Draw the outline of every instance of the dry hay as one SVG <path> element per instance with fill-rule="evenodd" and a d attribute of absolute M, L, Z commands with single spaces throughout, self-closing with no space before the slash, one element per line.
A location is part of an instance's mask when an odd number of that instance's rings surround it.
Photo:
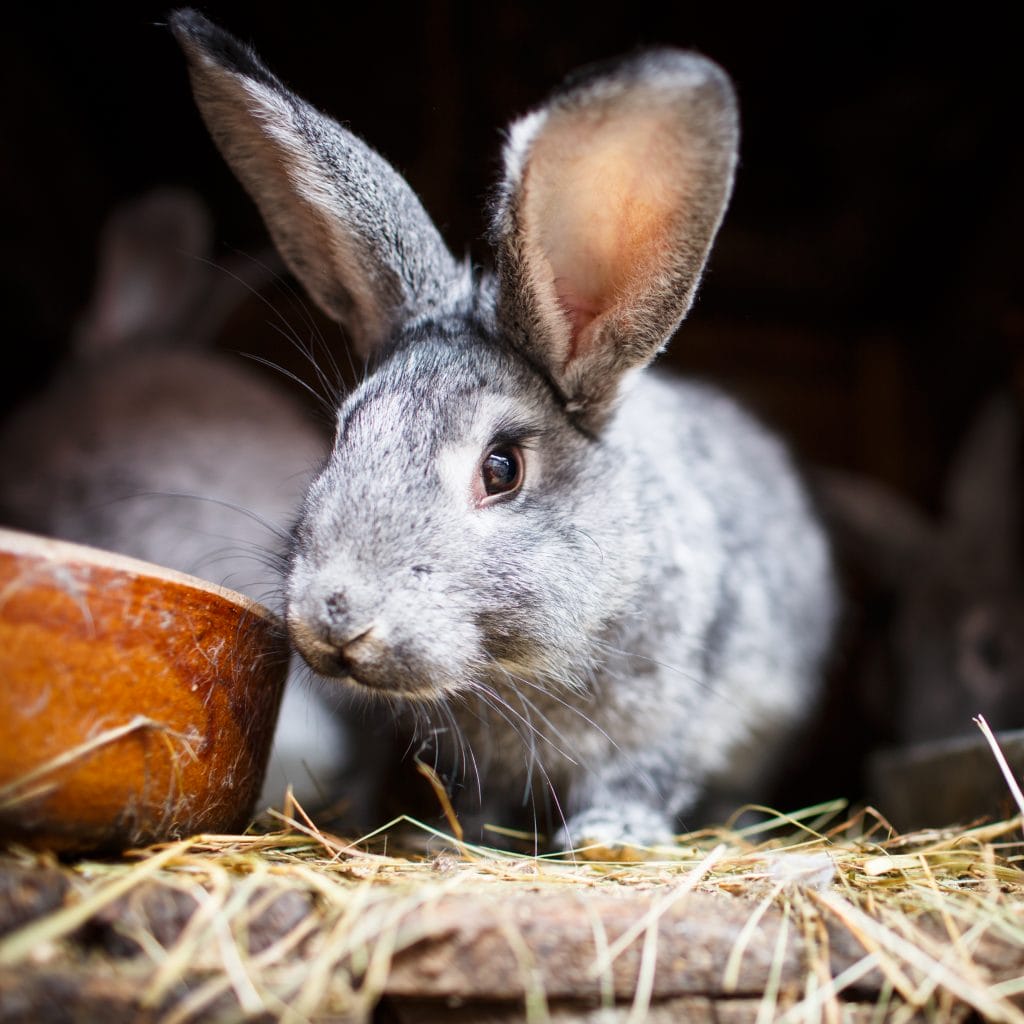
<path fill-rule="evenodd" d="M 0 861 L 0 926 L 11 928 L 0 940 L 0 1019 L 151 1020 L 174 1024 L 203 1020 L 359 1021 L 364 1020 L 651 1020 L 963 1020 L 971 1016 L 1024 1024 L 1024 853 L 1019 820 L 898 836 L 871 810 L 844 818 L 840 803 L 767 818 L 755 827 L 694 833 L 633 863 L 510 855 L 465 844 L 419 823 L 404 821 L 354 844 L 320 831 L 294 806 L 275 831 L 235 836 L 199 836 L 109 860 L 62 865 L 45 855 L 13 851 Z M 421 849 L 398 855 L 394 843 L 410 844 L 410 827 Z"/>
<path fill-rule="evenodd" d="M 193 1021 L 616 1021 L 963 1021 L 971 1018 L 1024 1024 L 1024 798 L 984 722 L 980 723 L 1023 815 L 1000 823 L 899 835 L 871 808 L 847 816 L 841 801 L 785 815 L 759 807 L 757 824 L 687 833 L 670 847 L 641 850 L 581 850 L 572 855 L 526 857 L 467 844 L 440 782 L 428 771 L 453 835 L 404 817 L 354 842 L 324 832 L 290 799 L 271 827 L 236 836 L 206 834 L 127 853 L 118 859 L 62 864 L 52 855 L 13 849 L 0 856 L 0 1021 L 127 1020 L 182 1024 Z"/>

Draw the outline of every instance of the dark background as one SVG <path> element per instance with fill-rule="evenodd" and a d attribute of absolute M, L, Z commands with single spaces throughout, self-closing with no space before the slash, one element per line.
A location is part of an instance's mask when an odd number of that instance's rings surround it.
<path fill-rule="evenodd" d="M 853 5 L 739 7 L 680 3 L 610 7 L 529 3 L 495 7 L 446 1 L 430 4 L 207 3 L 201 10 L 253 44 L 287 84 L 361 134 L 407 175 L 453 248 L 485 261 L 483 205 L 496 171 L 501 127 L 539 101 L 563 74 L 579 65 L 645 44 L 667 43 L 700 49 L 730 70 L 739 92 L 744 130 L 738 186 L 698 302 L 666 359 L 676 368 L 720 381 L 782 431 L 805 461 L 865 472 L 935 511 L 949 459 L 979 404 L 995 389 L 1024 390 L 1024 317 L 1020 249 L 1024 226 L 1021 63 L 1004 17 L 978 4 L 958 9 L 957 20 Z M 70 325 L 90 293 L 97 231 L 114 203 L 158 185 L 186 185 L 203 195 L 214 210 L 219 246 L 255 252 L 266 242 L 254 209 L 209 142 L 191 100 L 182 58 L 162 22 L 166 6 L 139 4 L 22 11 L 0 29 L 4 124 L 0 155 L 1 288 L 8 356 L 0 387 L 4 409 L 44 383 L 65 348 Z M 275 336 L 257 310 L 237 348 L 272 349 Z"/>
<path fill-rule="evenodd" d="M 453 248 L 485 260 L 482 207 L 497 166 L 501 127 L 536 103 L 563 74 L 578 65 L 645 44 L 668 43 L 701 49 L 731 71 L 740 95 L 744 132 L 738 186 L 696 309 L 668 355 L 674 366 L 721 380 L 782 428 L 806 458 L 862 469 L 934 505 L 951 448 L 984 394 L 1017 374 L 1024 332 L 1020 245 L 1024 224 L 1021 65 L 1008 24 L 973 6 L 952 22 L 850 8 L 839 16 L 807 6 L 597 5 L 540 3 L 485 7 L 449 1 L 416 5 L 209 3 L 203 11 L 255 45 L 286 82 L 369 140 L 408 176 Z M 70 324 L 89 295 L 96 234 L 110 207 L 157 184 L 190 185 L 212 204 L 221 245 L 252 251 L 266 239 L 254 209 L 221 162 L 194 111 L 181 58 L 162 22 L 166 6 L 139 3 L 19 12 L 0 29 L 5 122 L 0 162 L 0 216 L 4 234 L 0 286 L 11 362 L 1 385 L 5 404 L 41 383 L 63 349 Z"/>

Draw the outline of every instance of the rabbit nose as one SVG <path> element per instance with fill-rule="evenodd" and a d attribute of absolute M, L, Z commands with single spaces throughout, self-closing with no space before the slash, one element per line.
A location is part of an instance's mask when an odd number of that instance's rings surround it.
<path fill-rule="evenodd" d="M 288 617 L 289 629 L 295 646 L 311 667 L 322 674 L 339 677 L 351 675 L 372 654 L 377 642 L 374 637 L 375 625 L 371 618 L 355 618 L 345 593 L 335 592 L 322 599 L 318 612 L 307 608 L 305 613 L 297 609 Z"/>
<path fill-rule="evenodd" d="M 331 593 L 323 599 L 322 614 L 318 617 L 319 631 L 323 640 L 337 648 L 340 654 L 357 644 L 371 633 L 373 628 L 374 610 L 365 606 L 365 601 L 358 607 L 353 607 L 353 603 L 345 592 L 337 591 Z"/>
<path fill-rule="evenodd" d="M 374 643 L 373 637 L 374 629 L 370 627 L 356 630 L 347 636 L 333 632 L 314 634 L 312 630 L 292 628 L 293 637 L 300 652 L 315 670 L 322 674 L 339 677 L 352 675 L 357 672 L 361 661 L 373 649 Z"/>
<path fill-rule="evenodd" d="M 339 675 L 353 675 L 359 667 L 361 654 L 365 655 L 372 643 L 373 627 L 360 632 L 348 640 L 324 645 L 331 648 L 329 657 L 335 669 L 332 674 Z"/>

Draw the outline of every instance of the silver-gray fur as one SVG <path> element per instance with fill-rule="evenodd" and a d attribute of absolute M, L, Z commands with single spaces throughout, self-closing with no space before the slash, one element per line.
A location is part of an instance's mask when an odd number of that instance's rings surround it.
<path fill-rule="evenodd" d="M 171 19 L 177 37 L 188 57 L 193 90 L 205 123 L 236 175 L 257 203 L 280 254 L 320 306 L 345 327 L 358 350 L 366 356 L 387 339 L 394 327 L 413 312 L 442 306 L 465 274 L 457 267 L 419 201 L 380 156 L 348 132 L 295 97 L 255 57 L 251 51 L 226 33 L 204 33 L 200 17 L 180 12 Z"/>
<path fill-rule="evenodd" d="M 709 388 L 636 372 L 656 356 L 688 309 L 730 192 L 737 142 L 735 102 L 725 73 L 702 57 L 663 49 L 634 56 L 581 76 L 510 130 L 504 179 L 493 211 L 498 273 L 473 281 L 457 274 L 407 185 L 351 135 L 287 91 L 251 53 L 193 11 L 174 14 L 171 27 L 186 51 L 200 109 L 227 157 L 285 242 L 289 261 L 312 293 L 364 345 L 373 336 L 376 369 L 340 404 L 334 450 L 305 498 L 295 533 L 288 584 L 288 619 L 294 643 L 315 670 L 386 700 L 445 757 L 465 817 L 502 822 L 519 806 L 549 796 L 562 823 L 556 845 L 660 842 L 672 835 L 677 818 L 710 794 L 738 795 L 757 784 L 812 707 L 836 609 L 827 542 L 784 448 L 731 401 Z M 421 284 L 384 298 L 367 329 L 329 297 L 390 276 Z M 382 192 L 410 223 L 371 230 Z M 301 210 L 312 192 L 322 215 L 342 218 L 325 232 Z M 335 259 L 330 249 L 339 236 L 356 259 Z M 280 196 L 285 180 L 300 196 L 298 207 Z M 491 479 L 492 459 L 514 482 Z M 427 267 L 437 268 L 436 288 L 421 281 Z"/>

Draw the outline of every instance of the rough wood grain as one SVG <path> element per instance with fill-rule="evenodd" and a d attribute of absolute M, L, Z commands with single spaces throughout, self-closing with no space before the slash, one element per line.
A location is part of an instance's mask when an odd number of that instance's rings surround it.
<path fill-rule="evenodd" d="M 847 928 L 818 907 L 816 939 L 774 904 L 750 927 L 758 901 L 722 893 L 684 892 L 662 885 L 645 892 L 579 892 L 562 886 L 507 884 L 466 892 L 442 893 L 426 901 L 411 899 L 407 889 L 377 894 L 366 912 L 394 914 L 393 953 L 372 1000 L 374 1021 L 384 1024 L 492 1022 L 502 1024 L 535 1019 L 537 1005 L 545 1008 L 551 1020 L 562 1024 L 689 1021 L 741 1024 L 757 1020 L 765 993 L 776 983 L 778 1011 L 805 996 L 810 973 L 833 977 L 863 960 L 866 950 Z M 221 955 L 191 960 L 174 986 L 152 1007 L 140 1001 L 166 950 L 173 949 L 204 902 L 183 891 L 180 875 L 173 884 L 152 878 L 110 904 L 87 923 L 17 966 L 0 964 L 0 1022 L 155 1021 L 222 969 Z M 268 949 L 311 919 L 306 940 L 288 946 L 274 969 L 295 967 L 303 978 L 337 924 L 311 894 L 267 876 L 254 891 L 255 910 L 235 938 L 243 961 Z M 19 923 L 46 914 L 61 897 L 72 904 L 79 897 L 73 887 L 53 888 L 0 859 L 0 892 L 27 893 L 14 917 Z M 973 968 L 991 981 L 1024 975 L 1024 950 L 1012 936 L 994 932 L 972 938 Z M 842 991 L 827 1019 L 858 1024 L 872 1019 L 885 982 L 880 972 L 872 969 Z M 367 957 L 349 953 L 330 968 L 345 991 L 357 991 L 366 983 Z M 234 1020 L 241 1011 L 227 986 L 197 1020 Z M 314 1021 L 368 1020 L 327 992 Z M 942 920 L 918 916 L 914 923 L 939 944 L 948 943 Z M 971 1009 L 945 994 L 942 1022 L 965 1020 Z M 726 980 L 731 957 L 738 959 L 732 985 Z M 916 1020 L 904 1005 L 901 1019 Z M 630 1017 L 638 999 L 643 1013 Z M 801 897 L 809 911 L 815 901 Z M 347 926 L 358 927 L 359 914 Z"/>

